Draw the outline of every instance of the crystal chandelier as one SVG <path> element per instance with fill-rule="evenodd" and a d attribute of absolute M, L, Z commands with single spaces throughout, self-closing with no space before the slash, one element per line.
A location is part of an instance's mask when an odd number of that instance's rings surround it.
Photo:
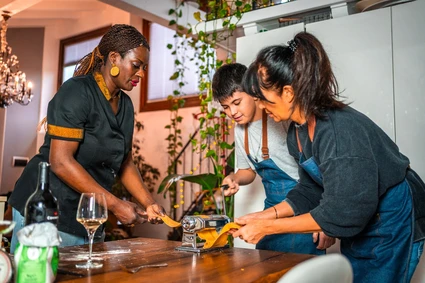
<path fill-rule="evenodd" d="M 6 108 L 14 102 L 16 102 L 22 105 L 28 105 L 31 101 L 33 95 L 31 91 L 32 86 L 31 82 L 27 82 L 25 73 L 21 72 L 19 69 L 19 61 L 16 55 L 12 54 L 12 49 L 8 44 L 6 39 L 7 25 L 7 20 L 11 17 L 9 11 L 2 11 L 1 31 L 0 35 L 1 39 L 0 66 L 0 108 Z"/>

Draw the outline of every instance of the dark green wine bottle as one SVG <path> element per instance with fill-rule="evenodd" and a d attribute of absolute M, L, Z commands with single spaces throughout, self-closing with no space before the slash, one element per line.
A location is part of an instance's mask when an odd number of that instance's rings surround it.
<path fill-rule="evenodd" d="M 27 225 L 35 223 L 50 222 L 57 225 L 59 217 L 59 209 L 57 201 L 50 190 L 49 185 L 49 177 L 50 167 L 49 163 L 45 162 L 40 162 L 38 166 L 38 183 L 35 192 L 31 195 L 27 201 L 25 209 L 25 225 Z"/>

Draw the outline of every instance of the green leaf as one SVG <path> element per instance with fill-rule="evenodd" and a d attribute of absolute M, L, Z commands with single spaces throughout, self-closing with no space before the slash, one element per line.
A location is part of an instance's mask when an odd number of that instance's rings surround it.
<path fill-rule="evenodd" d="M 242 6 L 243 4 L 243 2 L 241 1 L 235 1 L 235 5 L 238 7 Z"/>
<path fill-rule="evenodd" d="M 219 11 L 219 17 L 222 18 L 226 17 L 227 16 L 227 12 L 229 12 L 225 9 L 223 9 Z"/>
<path fill-rule="evenodd" d="M 157 193 L 157 194 L 164 193 L 164 199 L 165 197 L 165 193 L 169 190 L 170 186 L 175 182 L 172 182 L 172 179 L 177 177 L 180 175 L 176 174 L 171 174 L 167 176 L 161 181 L 161 182 L 158 188 Z"/>
<path fill-rule="evenodd" d="M 226 160 L 227 166 L 228 166 L 234 169 L 235 167 L 235 149 L 233 149 L 231 153 L 229 155 Z"/>
<path fill-rule="evenodd" d="M 170 49 L 174 48 L 173 47 L 173 45 L 171 44 L 167 44 L 167 48 Z"/>
<path fill-rule="evenodd" d="M 179 72 L 175 72 L 170 78 L 170 80 L 174 80 L 178 78 L 179 76 Z"/>
<path fill-rule="evenodd" d="M 233 146 L 230 144 L 225 142 L 221 142 L 220 144 L 220 148 L 225 149 L 233 149 Z"/>
<path fill-rule="evenodd" d="M 215 158 L 217 155 L 215 150 L 208 150 L 206 154 L 206 157 L 211 157 Z"/>
<path fill-rule="evenodd" d="M 169 26 L 171 26 L 177 23 L 176 22 L 175 20 L 170 20 L 169 22 Z"/>
<path fill-rule="evenodd" d="M 200 14 L 200 12 L 196 12 L 193 14 L 195 19 L 199 22 L 203 21 L 202 20 Z"/>
<path fill-rule="evenodd" d="M 243 8 L 243 12 L 247 12 L 252 10 L 252 6 L 249 4 L 245 4 L 245 6 Z"/>
<path fill-rule="evenodd" d="M 176 11 L 174 9 L 171 9 L 168 11 L 168 15 L 170 15 L 174 13 Z"/>
<path fill-rule="evenodd" d="M 207 190 L 211 191 L 218 186 L 219 179 L 215 174 L 207 173 L 208 174 L 204 174 L 185 176 L 180 179 L 189 182 L 200 184 L 202 186 L 203 190 Z"/>

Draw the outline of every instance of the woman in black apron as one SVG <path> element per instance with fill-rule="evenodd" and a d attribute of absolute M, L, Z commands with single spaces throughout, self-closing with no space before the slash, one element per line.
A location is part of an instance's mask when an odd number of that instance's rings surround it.
<path fill-rule="evenodd" d="M 375 124 L 367 117 L 339 100 L 338 86 L 332 71 L 328 57 L 321 44 L 313 35 L 303 32 L 298 34 L 285 46 L 271 46 L 262 50 L 244 77 L 244 89 L 251 95 L 260 99 L 260 105 L 275 121 L 292 120 L 288 135 L 288 149 L 299 165 L 300 182 L 289 192 L 285 201 L 276 206 L 280 219 L 273 220 L 275 212 L 271 209 L 242 217 L 235 221 L 245 226 L 232 235 L 256 244 L 266 235 L 323 231 L 326 235 L 341 238 L 341 251 L 352 263 L 355 282 L 409 282 L 421 256 L 425 234 L 425 211 L 420 204 L 425 200 L 425 185 L 420 178 L 409 166 L 409 159 L 399 152 L 397 145 Z"/>

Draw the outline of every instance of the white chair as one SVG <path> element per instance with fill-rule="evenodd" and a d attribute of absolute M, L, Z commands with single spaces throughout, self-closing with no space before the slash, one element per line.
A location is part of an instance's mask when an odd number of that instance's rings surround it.
<path fill-rule="evenodd" d="M 297 265 L 279 279 L 278 283 L 349 283 L 353 283 L 353 273 L 351 265 L 347 258 L 340 254 L 327 254 L 310 259 Z"/>

